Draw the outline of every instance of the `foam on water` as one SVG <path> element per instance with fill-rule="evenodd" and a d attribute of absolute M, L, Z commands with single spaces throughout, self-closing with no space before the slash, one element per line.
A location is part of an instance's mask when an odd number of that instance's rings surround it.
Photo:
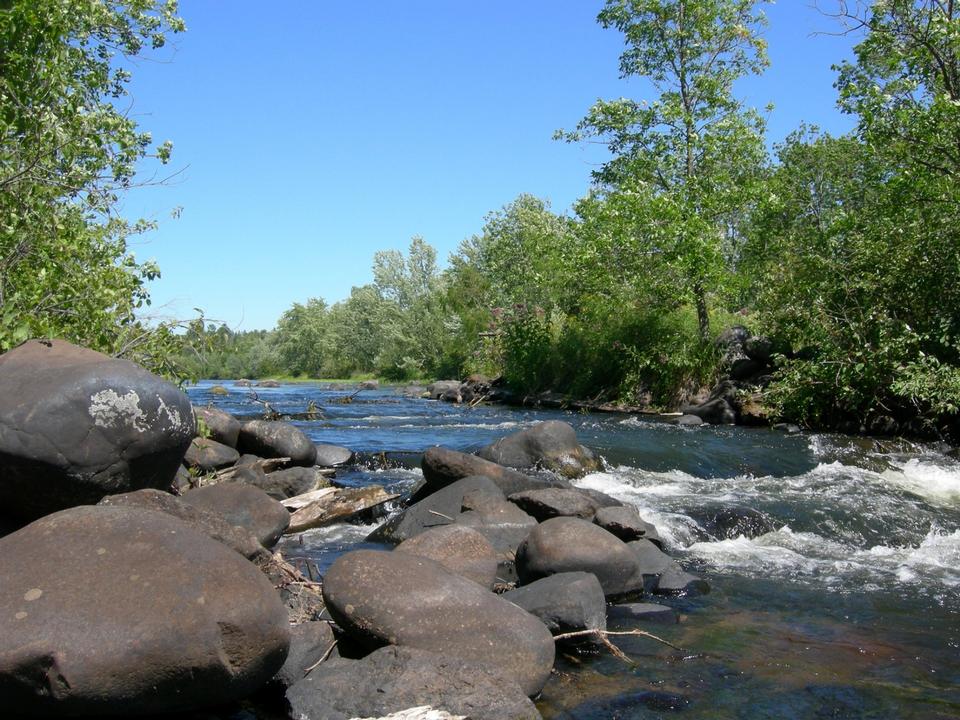
<path fill-rule="evenodd" d="M 896 484 L 910 492 L 922 496 L 928 501 L 940 504 L 960 504 L 960 465 L 952 463 L 948 466 L 942 462 L 913 458 L 904 462 L 891 461 L 896 468 L 883 472 L 883 477 L 890 482 Z"/>

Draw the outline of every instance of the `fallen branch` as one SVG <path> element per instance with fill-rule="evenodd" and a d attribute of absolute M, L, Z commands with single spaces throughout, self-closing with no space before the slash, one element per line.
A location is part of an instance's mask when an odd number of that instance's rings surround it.
<path fill-rule="evenodd" d="M 554 636 L 555 641 L 581 637 L 593 636 L 602 644 L 616 657 L 630 664 L 636 664 L 627 655 L 609 640 L 609 636 L 640 636 L 650 638 L 682 653 L 683 649 L 651 633 L 637 629 L 629 631 L 610 631 L 595 629 L 586 630 L 564 633 Z"/>
<path fill-rule="evenodd" d="M 317 667 L 328 659 L 332 652 L 336 647 L 338 643 L 338 640 L 334 640 L 330 647 L 326 651 L 322 657 L 315 663 L 309 667 L 304 671 L 304 678 Z"/>

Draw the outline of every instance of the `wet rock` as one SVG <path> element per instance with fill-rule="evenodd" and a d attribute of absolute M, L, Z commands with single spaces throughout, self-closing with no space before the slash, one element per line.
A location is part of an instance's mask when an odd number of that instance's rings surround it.
<path fill-rule="evenodd" d="M 118 360 L 59 340 L 47 341 L 32 340 L 0 356 L 0 504 L 5 514 L 27 521 L 70 506 L 97 503 L 104 495 L 146 488 L 169 489 L 195 432 L 195 422 L 189 400 L 178 388 L 128 361 Z"/>
<path fill-rule="evenodd" d="M 634 555 L 639 565 L 641 574 L 650 580 L 676 565 L 675 561 L 667 555 L 655 544 L 648 539 L 642 539 L 627 543 L 628 548 Z"/>
<path fill-rule="evenodd" d="M 670 693 L 654 691 L 647 691 L 638 693 L 622 694 L 612 698 L 591 699 L 572 708 L 566 717 L 573 718 L 589 717 L 594 718 L 645 718 L 644 709 L 656 712 L 667 712 L 682 711 L 690 705 L 690 700 L 683 696 Z"/>
<path fill-rule="evenodd" d="M 510 495 L 508 499 L 534 518 L 539 522 L 555 517 L 577 517 L 588 520 L 592 520 L 599 507 L 589 496 L 577 489 L 569 488 L 550 488 L 546 489 L 525 491 Z"/>
<path fill-rule="evenodd" d="M 279 388 L 281 384 L 277 381 L 267 379 L 269 380 L 262 380 L 256 383 L 254 387 L 263 388 Z"/>
<path fill-rule="evenodd" d="M 278 502 L 256 487 L 239 483 L 226 482 L 197 488 L 186 493 L 181 498 L 186 502 L 196 507 L 220 514 L 231 524 L 236 525 L 249 531 L 267 548 L 273 547 L 290 524 L 290 513 Z"/>
<path fill-rule="evenodd" d="M 287 612 L 268 580 L 245 558 L 179 520 L 159 512 L 131 507 L 76 507 L 46 517 L 0 540 L 0 606 L 8 610 L 0 615 L 0 706 L 5 714 L 56 717 L 83 715 L 133 715 L 181 711 L 242 699 L 269 680 L 283 664 L 289 643 Z"/>
<path fill-rule="evenodd" d="M 184 460 L 188 467 L 192 467 L 202 472 L 210 472 L 234 465 L 239 458 L 239 454 L 234 448 L 216 441 L 201 437 L 195 437 L 190 444 L 184 456 Z"/>
<path fill-rule="evenodd" d="M 569 487 L 569 483 L 554 477 L 543 477 L 533 478 L 517 471 L 479 457 L 440 447 L 432 447 L 424 453 L 421 464 L 425 483 L 424 488 L 414 496 L 416 501 L 462 478 L 474 476 L 488 476 L 506 496 L 521 491 L 551 487 Z"/>
<path fill-rule="evenodd" d="M 254 420 L 242 424 L 238 440 L 238 449 L 244 452 L 258 455 L 265 458 L 276 458 L 285 457 L 290 458 L 290 464 L 308 467 L 313 466 L 316 456 L 316 447 L 299 429 L 288 423 L 262 420 Z"/>
<path fill-rule="evenodd" d="M 686 414 L 678 417 L 670 422 L 674 424 L 686 427 L 695 427 L 704 424 L 704 420 L 697 415 Z"/>
<path fill-rule="evenodd" d="M 353 451 L 343 447 L 327 444 L 315 444 L 316 450 L 315 465 L 322 467 L 335 467 L 349 463 L 354 457 Z"/>
<path fill-rule="evenodd" d="M 643 580 L 639 563 L 634 552 L 618 538 L 600 527 L 582 519 L 564 517 L 550 519 L 534 528 L 520 546 L 516 556 L 516 565 L 521 584 L 528 584 L 538 579 L 559 573 L 580 571 L 592 573 L 598 578 L 606 596 L 614 597 L 642 590 Z"/>
<path fill-rule="evenodd" d="M 207 428 L 209 439 L 236 448 L 240 429 L 240 422 L 227 412 L 215 408 L 194 406 L 194 412 L 198 422 L 198 427 L 201 423 Z"/>
<path fill-rule="evenodd" d="M 441 381 L 435 381 L 426 388 L 430 398 L 437 400 L 444 399 L 447 395 L 459 397 L 461 385 L 460 380 L 445 380 Z"/>
<path fill-rule="evenodd" d="M 438 563 L 422 557 L 393 552 L 358 550 L 344 554 L 333 563 L 324 578 L 323 595 L 331 616 L 347 633 L 377 644 L 385 643 L 454 655 L 517 682 L 526 695 L 535 695 L 543 686 L 553 666 L 554 648 L 552 637 L 540 620 L 475 583 L 451 572 Z"/>
<path fill-rule="evenodd" d="M 257 539 L 247 530 L 231 523 L 220 514 L 200 507 L 196 507 L 180 498 L 154 489 L 142 490 L 105 497 L 98 505 L 113 507 L 131 507 L 157 511 L 174 517 L 186 523 L 195 529 L 222 543 L 251 560 L 264 559 L 270 555 Z"/>
<path fill-rule="evenodd" d="M 317 473 L 314 467 L 292 467 L 265 474 L 261 472 L 257 477 L 253 478 L 236 476 L 236 479 L 259 487 L 271 497 L 277 500 L 282 500 L 307 493 L 330 484 L 325 477 Z"/>
<path fill-rule="evenodd" d="M 565 572 L 546 577 L 506 593 L 502 597 L 541 619 L 553 635 L 584 630 L 606 630 L 606 603 L 603 589 L 594 574 L 583 572 Z"/>
<path fill-rule="evenodd" d="M 447 654 L 439 654 L 410 648 L 389 646 L 380 649 L 358 661 L 341 659 L 323 664 L 288 691 L 287 696 L 293 716 L 305 720 L 349 720 L 357 718 L 382 718 L 414 708 L 427 708 L 435 711 L 420 718 L 469 718 L 475 720 L 537 720 L 541 717 L 533 704 L 515 683 L 484 668 Z"/>
<path fill-rule="evenodd" d="M 229 395 L 229 390 L 225 387 L 221 385 L 214 385 L 208 390 L 211 394 L 219 396 L 224 396 Z"/>
<path fill-rule="evenodd" d="M 677 612 L 673 608 L 663 605 L 652 603 L 627 603 L 612 605 L 607 612 L 607 620 L 610 625 L 631 625 L 637 622 L 665 624 L 676 624 L 678 620 Z"/>
<path fill-rule="evenodd" d="M 359 384 L 359 388 L 363 390 L 375 390 L 379 388 L 379 381 L 375 379 L 363 381 Z"/>
<path fill-rule="evenodd" d="M 550 470 L 569 478 L 575 478 L 600 468 L 600 464 L 591 451 L 579 444 L 573 427 L 562 421 L 546 421 L 507 436 L 481 449 L 479 453 L 480 457 L 501 465 L 518 469 L 529 469 L 540 468 Z"/>
<path fill-rule="evenodd" d="M 777 529 L 773 520 L 763 512 L 744 506 L 725 506 L 691 514 L 710 535 L 717 539 L 733 539 L 744 536 L 751 539 L 772 532 Z"/>
<path fill-rule="evenodd" d="M 796 434 L 801 432 L 800 426 L 795 424 L 789 423 L 777 423 L 772 426 L 772 429 L 788 434 Z"/>
<path fill-rule="evenodd" d="M 421 500 L 392 517 L 368 536 L 367 540 L 376 542 L 399 543 L 421 533 L 430 528 L 454 523 L 460 513 L 465 494 L 477 490 L 500 496 L 501 501 L 505 501 L 502 493 L 491 478 L 480 476 L 463 478 Z"/>
<path fill-rule="evenodd" d="M 629 542 L 643 538 L 649 540 L 662 549 L 662 542 L 655 526 L 643 520 L 635 508 L 626 506 L 600 508 L 593 519 L 596 524 L 613 534 L 625 542 Z"/>
<path fill-rule="evenodd" d="M 306 675 L 306 671 L 321 662 L 339 657 L 335 644 L 335 637 L 329 623 L 322 621 L 303 622 L 292 627 L 290 633 L 290 645 L 286 660 L 280 670 L 274 677 L 272 682 L 288 688 L 303 680 Z"/>
<path fill-rule="evenodd" d="M 710 586 L 708 582 L 697 576 L 685 571 L 678 565 L 674 564 L 661 573 L 653 589 L 654 594 L 665 595 L 675 595 L 684 596 L 703 595 L 710 592 Z"/>
<path fill-rule="evenodd" d="M 395 552 L 404 552 L 434 560 L 452 572 L 467 578 L 485 587 L 492 589 L 496 579 L 498 559 L 493 547 L 481 533 L 470 527 L 458 525 L 448 525 L 428 530 L 403 542 L 395 548 Z"/>

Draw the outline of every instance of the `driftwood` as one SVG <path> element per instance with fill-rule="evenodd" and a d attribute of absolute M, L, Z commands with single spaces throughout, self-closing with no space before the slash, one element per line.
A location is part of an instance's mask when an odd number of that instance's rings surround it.
<path fill-rule="evenodd" d="M 328 487 L 311 491 L 285 499 L 280 501 L 288 510 L 295 511 L 336 492 L 338 488 Z"/>
<path fill-rule="evenodd" d="M 615 657 L 631 665 L 636 664 L 620 648 L 610 641 L 609 636 L 638 636 L 647 637 L 674 649 L 682 652 L 683 649 L 651 633 L 638 629 L 627 631 L 611 631 L 595 629 L 589 629 L 559 634 L 554 636 L 555 641 L 591 636 L 606 647 Z"/>
<path fill-rule="evenodd" d="M 369 486 L 362 488 L 352 488 L 338 489 L 333 493 L 326 495 L 293 513 L 286 534 L 290 534 L 347 520 L 359 513 L 399 497 L 388 493 L 380 486 Z"/>

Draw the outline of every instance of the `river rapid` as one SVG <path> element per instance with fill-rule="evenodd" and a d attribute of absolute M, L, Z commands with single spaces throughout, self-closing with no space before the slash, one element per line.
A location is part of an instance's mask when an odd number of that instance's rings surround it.
<path fill-rule="evenodd" d="M 364 391 L 342 404 L 357 388 L 297 383 L 253 390 L 280 413 L 303 414 L 311 403 L 319 409 L 317 419 L 293 421 L 315 442 L 342 445 L 360 453 L 362 462 L 338 473 L 338 481 L 350 485 L 380 484 L 401 492 L 419 480 L 419 453 L 435 444 L 467 452 L 540 420 L 561 419 L 574 425 L 580 441 L 604 457 L 605 470 L 575 481 L 635 505 L 659 530 L 671 555 L 712 584 L 712 593 L 699 598 L 658 600 L 680 611 L 680 624 L 641 626 L 684 650 L 677 651 L 643 637 L 614 638 L 635 664 L 629 665 L 605 652 L 558 659 L 555 672 L 537 703 L 544 718 L 695 718 L 726 719 L 915 718 L 922 720 L 960 718 L 960 463 L 935 446 L 811 433 L 790 435 L 767 429 L 709 426 L 686 428 L 636 416 L 482 406 L 471 408 L 407 397 L 391 387 Z M 376 523 L 318 529 L 285 541 L 284 554 L 312 559 L 322 571 L 341 553 L 361 545 Z M 211 404 L 240 416 L 256 416 L 264 409 L 249 389 L 225 382 L 229 395 L 211 394 L 212 382 L 203 382 L 186 390 L 196 405 Z M 769 527 L 757 537 L 717 535 L 710 519 L 719 509 L 744 506 L 762 512 Z"/>

